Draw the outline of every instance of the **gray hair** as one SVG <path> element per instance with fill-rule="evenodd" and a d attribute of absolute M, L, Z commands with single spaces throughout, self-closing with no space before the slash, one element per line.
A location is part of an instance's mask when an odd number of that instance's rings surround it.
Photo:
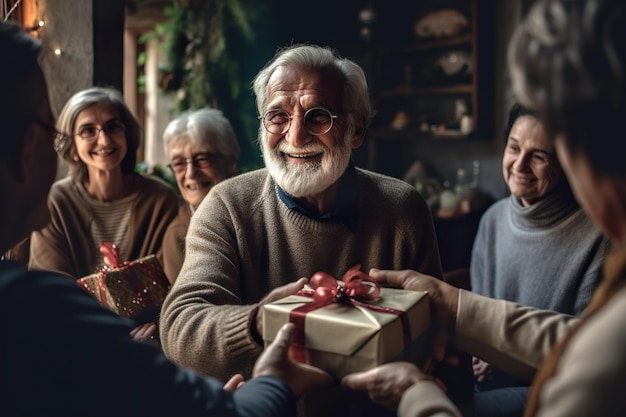
<path fill-rule="evenodd" d="M 550 138 L 561 133 L 566 144 L 572 152 L 585 154 L 593 169 L 600 173 L 626 175 L 626 141 L 622 139 L 626 117 L 626 3 L 622 0 L 544 0 L 535 4 L 523 24 L 519 26 L 511 40 L 508 59 L 515 95 L 518 100 L 535 111 L 544 124 Z"/>
<path fill-rule="evenodd" d="M 347 112 L 346 116 L 347 124 L 345 129 L 349 132 L 363 134 L 373 116 L 366 77 L 362 68 L 354 62 L 346 58 L 340 56 L 330 48 L 313 45 L 296 44 L 279 50 L 271 61 L 258 73 L 253 82 L 253 90 L 256 96 L 257 109 L 260 116 L 265 114 L 268 101 L 268 88 L 269 79 L 278 67 L 301 67 L 319 70 L 330 68 L 338 73 L 344 81 L 342 96 L 342 111 Z M 258 131 L 262 134 L 263 128 L 261 123 Z"/>
<path fill-rule="evenodd" d="M 228 163 L 229 175 L 234 175 L 237 170 L 237 162 L 240 152 L 240 147 L 237 138 L 230 122 L 223 114 L 220 110 L 212 108 L 203 108 L 198 110 L 189 110 L 182 113 L 168 124 L 163 134 L 165 155 L 169 158 L 172 147 L 179 141 L 185 139 L 189 140 L 192 144 L 204 147 L 209 151 L 219 154 L 225 157 L 230 164 Z"/>
<path fill-rule="evenodd" d="M 78 92 L 69 99 L 62 109 L 57 121 L 57 130 L 68 135 L 70 139 L 57 144 L 57 151 L 69 168 L 69 175 L 75 178 L 83 176 L 87 173 L 86 165 L 80 160 L 76 160 L 76 146 L 73 139 L 76 120 L 79 113 L 91 106 L 101 103 L 108 103 L 114 106 L 119 112 L 120 120 L 125 126 L 125 135 L 127 143 L 127 153 L 121 163 L 122 173 L 132 173 L 135 169 L 137 152 L 140 142 L 140 128 L 138 122 L 125 103 L 122 94 L 116 89 L 104 87 L 93 87 Z"/>

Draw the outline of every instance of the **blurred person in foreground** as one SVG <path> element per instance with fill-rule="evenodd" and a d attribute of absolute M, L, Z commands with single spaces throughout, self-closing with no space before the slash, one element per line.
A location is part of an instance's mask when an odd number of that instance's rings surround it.
<path fill-rule="evenodd" d="M 429 291 L 436 320 L 445 329 L 454 330 L 458 347 L 516 375 L 534 379 L 524 416 L 576 417 L 581 416 L 622 416 L 626 415 L 626 280 L 626 140 L 622 140 L 623 123 L 626 118 L 626 3 L 622 0 L 547 0 L 537 2 L 515 33 L 509 46 L 509 64 L 516 98 L 535 112 L 544 125 L 549 138 L 554 140 L 558 157 L 578 201 L 594 222 L 611 241 L 611 250 L 605 258 L 602 281 L 581 318 L 484 297 L 451 287 L 440 281 L 413 271 L 370 271 L 381 283 L 409 289 Z M 371 397 L 392 407 L 399 406 L 399 416 L 459 416 L 460 412 L 437 386 L 414 365 L 395 362 L 366 373 L 347 375 L 342 382 L 347 386 L 368 391 Z M 436 356 L 443 358 L 443 352 L 438 348 Z"/>
<path fill-rule="evenodd" d="M 165 154 L 169 161 L 168 167 L 172 171 L 184 202 L 179 208 L 177 216 L 168 226 L 163 239 L 163 266 L 165 274 L 172 283 L 176 280 L 184 259 L 185 239 L 191 217 L 201 202 L 213 186 L 225 179 L 232 177 L 239 172 L 237 161 L 240 149 L 235 133 L 229 121 L 219 109 L 203 108 L 198 110 L 191 110 L 184 112 L 170 122 L 163 133 Z"/>
<path fill-rule="evenodd" d="M 602 265 L 610 243 L 578 204 L 558 161 L 553 141 L 548 138 L 542 124 L 529 109 L 517 103 L 511 107 L 504 132 L 505 148 L 502 160 L 503 175 L 512 195 L 495 203 L 482 216 L 473 247 L 470 272 L 472 292 L 485 296 L 512 301 L 525 305 L 579 316 L 588 304 L 602 276 Z M 476 378 L 475 413 L 476 417 L 520 417 L 523 413 L 531 381 L 515 377 L 474 356 L 474 373 Z"/>
<path fill-rule="evenodd" d="M 399 269 L 410 268 L 438 277 L 442 275 L 436 237 L 429 207 L 416 189 L 403 181 L 357 168 L 351 161 L 352 150 L 362 145 L 372 112 L 364 71 L 351 60 L 341 57 L 332 49 L 314 45 L 295 45 L 281 50 L 257 75 L 253 83 L 259 117 L 259 141 L 266 168 L 238 175 L 214 186 L 193 215 L 186 238 L 186 251 L 183 266 L 163 306 L 160 323 L 161 342 L 166 354 L 179 364 L 203 373 L 225 378 L 234 373 L 248 375 L 254 362 L 263 349 L 262 305 L 296 293 L 315 272 L 323 271 L 339 279 L 353 266 L 360 264 L 364 270 L 374 267 Z M 352 407 L 369 407 L 326 391 L 318 400 L 307 399 L 306 413 L 326 416 L 347 414 Z"/>
<path fill-rule="evenodd" d="M 329 376 L 314 368 L 291 362 L 287 357 L 291 332 L 290 324 L 282 328 L 275 343 L 267 349 L 256 364 L 254 378 L 246 382 L 241 375 L 236 375 L 223 386 L 222 382 L 176 367 L 154 346 L 133 341 L 129 334 L 133 323 L 102 308 L 96 300 L 65 275 L 43 271 L 30 271 L 16 262 L 5 260 L 0 262 L 0 329 L 3 339 L 0 349 L 0 388 L 2 392 L 0 416 L 121 416 L 289 416 L 295 413 L 296 398 L 314 386 L 331 382 Z M 4 252 L 35 230 L 45 226 L 50 219 L 47 203 L 48 192 L 54 180 L 57 166 L 54 138 L 64 135 L 55 130 L 49 103 L 45 78 L 38 64 L 39 43 L 15 25 L 0 23 L 0 49 L 12 59 L 0 66 L 0 141 L 3 151 L 0 155 L 0 194 L 10 197 L 0 207 L 0 252 Z"/>

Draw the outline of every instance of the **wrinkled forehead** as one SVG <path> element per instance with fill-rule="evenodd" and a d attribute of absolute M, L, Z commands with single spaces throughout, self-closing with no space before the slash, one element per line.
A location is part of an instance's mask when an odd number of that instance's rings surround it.
<path fill-rule="evenodd" d="M 335 68 L 330 66 L 318 67 L 290 66 L 284 65 L 276 68 L 270 77 L 268 83 L 268 94 L 269 102 L 286 97 L 292 97 L 297 98 L 304 95 L 313 96 L 317 96 L 322 100 L 329 102 L 338 108 L 341 101 L 342 92 L 344 84 L 344 79 L 341 73 Z"/>

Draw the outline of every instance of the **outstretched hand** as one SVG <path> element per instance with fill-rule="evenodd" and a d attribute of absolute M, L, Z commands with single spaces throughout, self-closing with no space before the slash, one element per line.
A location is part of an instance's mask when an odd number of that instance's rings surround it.
<path fill-rule="evenodd" d="M 434 323 L 438 328 L 435 334 L 435 338 L 433 348 L 433 358 L 439 362 L 446 360 L 446 349 L 448 337 L 451 328 L 455 326 L 458 303 L 459 289 L 446 283 L 440 279 L 421 273 L 411 270 L 403 270 L 399 271 L 371 269 L 369 275 L 375 279 L 383 286 L 390 286 L 407 290 L 420 291 L 424 291 L 428 293 L 430 305 Z"/>
<path fill-rule="evenodd" d="M 409 362 L 394 362 L 379 366 L 368 371 L 350 374 L 344 376 L 341 382 L 343 386 L 359 391 L 367 391 L 371 400 L 390 408 L 396 409 L 405 391 L 417 382 L 424 380 L 433 380 L 433 378 L 423 372 L 413 364 Z"/>
<path fill-rule="evenodd" d="M 333 378 L 325 372 L 315 367 L 305 364 L 293 362 L 289 357 L 289 350 L 293 335 L 294 325 L 291 323 L 286 323 L 278 332 L 274 341 L 266 348 L 257 361 L 254 367 L 253 376 L 269 375 L 278 377 L 284 381 L 289 385 L 296 397 L 299 397 L 314 387 L 321 386 L 330 385 L 334 383 Z"/>

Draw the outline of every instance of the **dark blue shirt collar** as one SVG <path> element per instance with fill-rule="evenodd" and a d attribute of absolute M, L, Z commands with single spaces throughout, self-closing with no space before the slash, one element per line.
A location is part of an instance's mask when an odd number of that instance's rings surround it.
<path fill-rule="evenodd" d="M 331 211 L 318 216 L 305 209 L 296 198 L 286 192 L 276 183 L 276 189 L 281 200 L 289 209 L 298 211 L 303 214 L 313 219 L 324 222 L 344 222 L 354 233 L 357 223 L 357 191 L 356 168 L 352 160 L 339 180 L 339 187 L 337 195 L 338 200 L 335 208 Z"/>

